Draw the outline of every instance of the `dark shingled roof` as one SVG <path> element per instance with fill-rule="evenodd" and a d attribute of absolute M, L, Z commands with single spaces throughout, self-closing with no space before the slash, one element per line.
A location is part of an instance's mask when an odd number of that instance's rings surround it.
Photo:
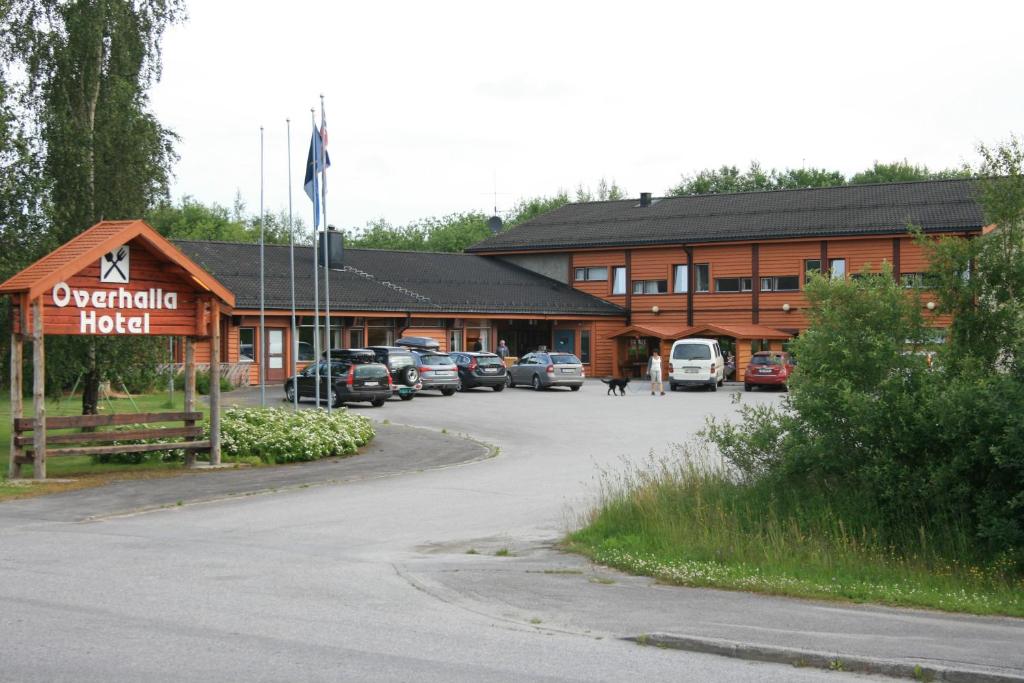
<path fill-rule="evenodd" d="M 734 241 L 854 236 L 903 232 L 910 223 L 932 233 L 979 230 L 984 224 L 981 208 L 975 200 L 975 183 L 971 180 L 947 180 L 882 184 L 662 198 L 643 208 L 636 199 L 565 205 L 470 247 L 467 252 L 492 252 L 589 247 L 708 243 Z"/>
<path fill-rule="evenodd" d="M 330 270 L 331 307 L 335 310 L 446 313 L 537 314 L 619 316 L 624 315 L 623 309 L 548 278 L 497 259 L 466 254 L 351 249 L 345 248 L 345 270 Z M 214 275 L 235 294 L 239 310 L 259 308 L 259 245 L 248 243 L 176 240 L 174 244 Z M 273 310 L 290 310 L 291 301 L 288 246 L 265 245 L 265 306 Z M 296 246 L 295 250 L 296 272 L 296 300 L 299 308 L 311 309 L 313 305 L 313 248 Z M 321 304 L 324 296 L 323 268 L 319 272 Z"/>

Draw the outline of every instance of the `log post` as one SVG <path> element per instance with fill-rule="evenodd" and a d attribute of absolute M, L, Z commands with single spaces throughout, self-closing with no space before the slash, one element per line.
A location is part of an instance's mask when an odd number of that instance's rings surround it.
<path fill-rule="evenodd" d="M 184 337 L 185 349 L 184 386 L 184 412 L 194 412 L 195 406 L 196 373 L 194 353 L 194 342 L 191 336 Z M 196 455 L 195 450 L 185 450 L 185 467 L 190 468 L 195 467 Z M 195 421 L 190 420 L 185 422 L 186 427 L 195 426 Z"/>
<path fill-rule="evenodd" d="M 43 325 L 43 312 L 42 297 L 40 296 L 31 302 L 32 314 L 33 370 L 33 400 L 34 404 L 33 443 L 34 450 L 33 455 L 33 479 L 42 480 L 46 478 L 46 422 L 45 399 L 45 359 Z"/>
<path fill-rule="evenodd" d="M 220 301 L 214 297 L 211 301 L 211 307 L 210 364 L 210 388 L 209 392 L 210 408 L 210 465 L 221 465 L 220 426 L 220 326 Z"/>
<path fill-rule="evenodd" d="M 12 323 L 10 371 L 11 438 L 10 447 L 9 479 L 21 478 L 21 464 L 17 459 L 23 455 L 23 449 L 16 440 L 18 434 L 14 429 L 14 422 L 23 416 L 23 347 L 25 316 L 24 304 L 24 298 L 22 297 L 16 310 L 17 321 L 12 315 Z"/>

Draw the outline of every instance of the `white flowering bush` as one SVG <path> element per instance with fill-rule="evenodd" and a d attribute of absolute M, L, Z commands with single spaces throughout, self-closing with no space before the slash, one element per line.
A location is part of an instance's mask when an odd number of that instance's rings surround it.
<path fill-rule="evenodd" d="M 326 457 L 352 454 L 372 439 L 375 433 L 370 421 L 345 409 L 338 409 L 329 413 L 323 409 L 295 411 L 281 408 L 248 408 L 232 407 L 224 412 L 221 418 L 221 442 L 222 454 L 231 459 L 255 457 L 269 464 L 317 460 Z M 204 425 L 208 436 L 209 422 Z"/>

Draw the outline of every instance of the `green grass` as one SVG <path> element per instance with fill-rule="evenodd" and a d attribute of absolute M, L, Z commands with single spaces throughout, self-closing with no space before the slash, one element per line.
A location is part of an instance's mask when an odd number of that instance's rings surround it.
<path fill-rule="evenodd" d="M 149 478 L 169 475 L 183 468 L 181 463 L 148 460 L 139 464 L 95 463 L 87 456 L 50 457 L 47 462 L 47 477 L 51 479 L 74 478 L 80 480 L 71 484 L 43 484 L 28 486 L 10 483 L 7 479 L 10 447 L 11 415 L 9 397 L 0 401 L 0 500 L 24 497 L 63 490 L 99 485 L 115 479 L 128 478 Z M 175 392 L 173 405 L 169 401 L 167 392 L 101 401 L 100 414 L 184 411 L 184 397 L 182 392 Z M 46 400 L 47 416 L 79 415 L 81 411 L 81 397 L 76 397 Z M 24 417 L 35 415 L 30 397 L 25 403 Z M 33 466 L 22 466 L 22 477 L 32 478 Z M 196 409 L 208 416 L 208 406 L 197 400 Z M 182 426 L 181 422 L 165 424 L 169 426 Z M 158 422 L 146 426 L 158 426 Z"/>
<path fill-rule="evenodd" d="M 849 528 L 825 499 L 782 500 L 765 486 L 740 485 L 719 472 L 699 470 L 679 460 L 657 462 L 613 477 L 605 474 L 601 505 L 592 515 L 587 526 L 569 537 L 568 546 L 603 564 L 670 583 L 804 597 L 911 606 L 970 613 L 1024 616 L 1024 578 L 1007 566 L 977 566 L 962 559 L 963 534 L 953 528 L 930 536 L 919 528 L 907 528 L 900 543 L 883 545 L 872 531 Z"/>

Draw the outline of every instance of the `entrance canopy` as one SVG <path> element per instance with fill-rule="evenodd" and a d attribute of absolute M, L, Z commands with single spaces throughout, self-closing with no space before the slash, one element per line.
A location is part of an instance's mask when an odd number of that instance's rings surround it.
<path fill-rule="evenodd" d="M 626 327 L 619 329 L 607 335 L 608 338 L 631 337 L 649 337 L 664 340 L 674 340 L 679 338 L 680 332 L 679 328 L 671 328 L 656 326 L 631 325 Z"/>
<path fill-rule="evenodd" d="M 732 337 L 738 339 L 750 339 L 787 340 L 794 336 L 787 332 L 770 327 L 754 324 L 730 324 L 726 325 L 714 324 L 705 324 L 687 328 L 676 333 L 676 339 L 705 336 L 716 337 Z"/>

